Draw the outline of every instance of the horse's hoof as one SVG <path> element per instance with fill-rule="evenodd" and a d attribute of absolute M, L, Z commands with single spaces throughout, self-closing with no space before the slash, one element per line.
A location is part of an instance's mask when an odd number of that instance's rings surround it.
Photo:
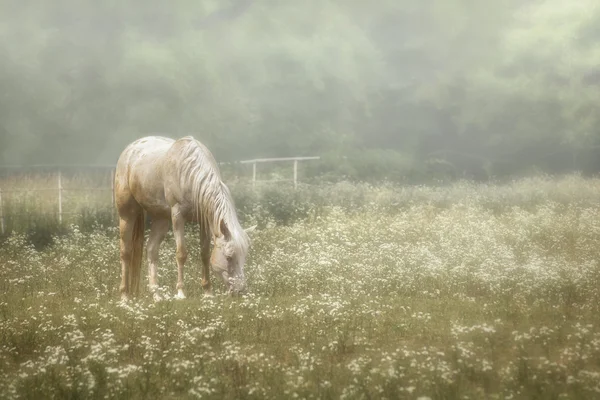
<path fill-rule="evenodd" d="M 174 297 L 177 299 L 185 299 L 185 296 L 182 290 L 180 289 L 179 288 L 177 295 Z"/>

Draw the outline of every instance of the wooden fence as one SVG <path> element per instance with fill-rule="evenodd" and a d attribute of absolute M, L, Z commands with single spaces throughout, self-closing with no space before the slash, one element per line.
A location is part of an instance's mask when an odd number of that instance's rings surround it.
<path fill-rule="evenodd" d="M 43 169 L 52 169 L 56 171 L 56 188 L 47 188 L 7 189 L 0 188 L 0 233 L 5 234 L 6 228 L 5 213 L 3 205 L 3 194 L 23 192 L 55 192 L 57 196 L 58 212 L 58 217 L 59 223 L 62 223 L 65 212 L 63 212 L 63 195 L 65 191 L 111 191 L 111 204 L 114 208 L 114 181 L 115 165 L 43 165 L 21 166 L 10 165 L 8 166 L 0 166 L 0 169 L 16 171 Z M 298 181 L 298 165 L 300 161 L 317 160 L 321 158 L 317 156 L 312 156 L 308 157 L 265 158 L 239 161 L 229 163 L 225 162 L 219 164 L 221 165 L 234 164 L 252 164 L 252 185 L 254 189 L 258 182 L 292 181 L 296 190 Z M 67 169 L 89 169 L 87 168 L 105 169 L 110 171 L 110 178 L 111 186 L 98 188 L 71 188 L 65 189 L 63 186 L 63 175 L 62 170 Z M 293 170 L 291 178 L 278 180 L 257 180 L 257 165 L 261 163 L 272 163 L 275 162 L 291 162 Z"/>

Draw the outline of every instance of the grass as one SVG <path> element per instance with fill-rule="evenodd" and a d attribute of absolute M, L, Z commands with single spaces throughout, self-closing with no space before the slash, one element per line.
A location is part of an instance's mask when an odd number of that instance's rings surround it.
<path fill-rule="evenodd" d="M 209 299 L 202 296 L 197 235 L 188 232 L 190 254 L 186 271 L 187 299 L 154 302 L 145 290 L 137 301 L 124 305 L 118 301 L 119 268 L 117 230 L 97 227 L 84 232 L 73 225 L 43 248 L 36 248 L 25 233 L 15 233 L 5 238 L 0 251 L 0 390 L 1 398 L 191 398 L 240 399 L 288 398 L 573 399 L 600 398 L 600 378 L 600 181 L 571 176 L 560 179 L 540 178 L 520 180 L 503 186 L 460 183 L 444 187 L 404 187 L 343 184 L 289 192 L 236 192 L 246 223 L 259 222 L 246 268 L 250 293 L 241 299 L 228 299 L 215 279 L 217 295 Z M 169 234 L 161 250 L 159 282 L 166 294 L 175 295 L 176 274 L 173 236 Z"/>

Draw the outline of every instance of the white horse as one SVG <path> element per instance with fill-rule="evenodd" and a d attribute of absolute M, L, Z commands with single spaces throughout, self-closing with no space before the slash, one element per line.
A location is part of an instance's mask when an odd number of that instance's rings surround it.
<path fill-rule="evenodd" d="M 147 246 L 149 285 L 151 291 L 157 296 L 157 272 L 159 247 L 167 232 L 171 220 L 176 244 L 176 259 L 178 270 L 176 298 L 184 298 L 183 272 L 187 254 L 184 238 L 184 226 L 186 222 L 198 222 L 200 229 L 202 272 L 202 284 L 205 294 L 211 294 L 209 265 L 217 276 L 223 280 L 232 295 L 245 291 L 246 282 L 243 269 L 249 246 L 248 232 L 256 226 L 245 231 L 239 223 L 229 189 L 222 181 L 218 166 L 212 154 L 202 143 L 190 136 L 176 140 L 157 136 L 149 136 L 135 141 L 127 146 L 118 159 L 115 176 L 115 200 L 120 220 L 121 298 L 126 300 L 133 294 L 138 295 L 144 236 L 144 211 L 151 217 L 152 223 Z M 211 236 L 214 240 L 213 250 L 210 254 Z"/>

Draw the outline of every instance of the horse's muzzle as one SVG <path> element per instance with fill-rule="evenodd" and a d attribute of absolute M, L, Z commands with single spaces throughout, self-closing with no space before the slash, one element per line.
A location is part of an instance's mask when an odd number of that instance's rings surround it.
<path fill-rule="evenodd" d="M 246 284 L 244 280 L 234 278 L 230 278 L 229 281 L 229 293 L 233 296 L 240 296 L 246 293 Z"/>

